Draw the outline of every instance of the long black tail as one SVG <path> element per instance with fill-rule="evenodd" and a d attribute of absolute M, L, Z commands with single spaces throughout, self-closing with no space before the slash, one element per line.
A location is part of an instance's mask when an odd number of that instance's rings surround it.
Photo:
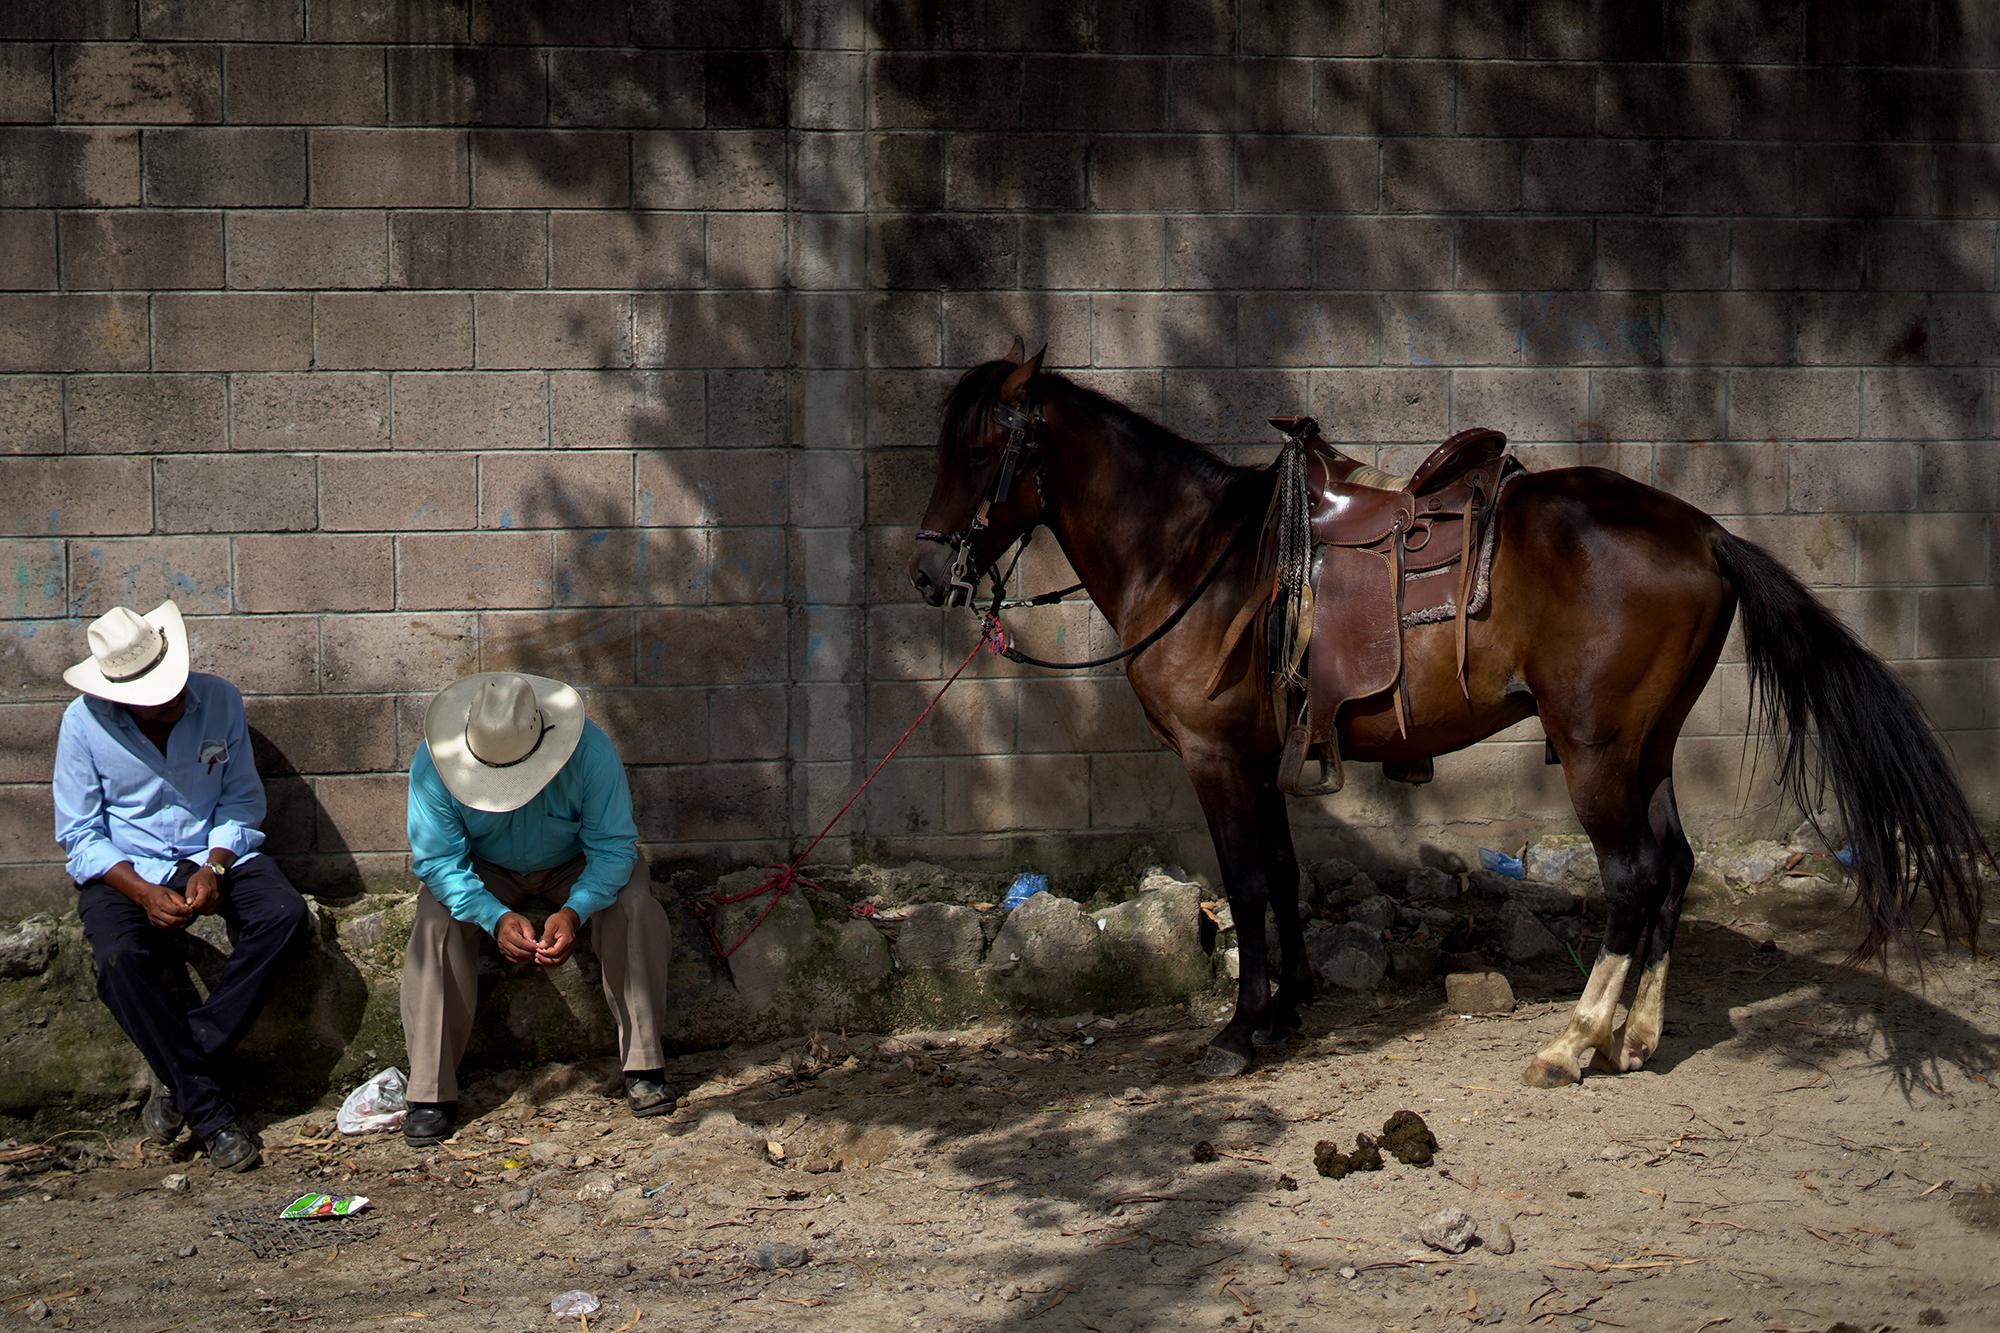
<path fill-rule="evenodd" d="M 1769 553 L 1718 528 L 1711 544 L 1719 567 L 1738 595 L 1751 674 L 1752 696 L 1766 731 L 1782 737 L 1781 784 L 1814 821 L 1829 785 L 1843 826 L 1866 931 L 1853 959 L 1882 959 L 1895 941 L 1905 944 L 1915 957 L 1918 898 L 1927 895 L 1946 936 L 1974 940 L 1982 915 L 1981 858 L 1992 859 L 1948 758 L 1918 702 L 1898 676 L 1865 646 Z"/>

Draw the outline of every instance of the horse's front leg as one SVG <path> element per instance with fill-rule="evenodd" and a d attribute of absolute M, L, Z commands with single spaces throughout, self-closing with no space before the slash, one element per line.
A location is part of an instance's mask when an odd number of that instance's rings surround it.
<path fill-rule="evenodd" d="M 1254 1032 L 1267 1025 L 1271 999 L 1265 920 L 1269 895 L 1266 866 L 1258 848 L 1258 806 L 1256 789 L 1240 756 L 1224 753 L 1188 757 L 1188 770 L 1209 825 L 1237 935 L 1239 955 L 1239 991 L 1236 1012 L 1210 1044 L 1201 1061 L 1200 1072 L 1207 1077 L 1227 1077 L 1242 1073 L 1251 1060 Z"/>
<path fill-rule="evenodd" d="M 1299 869 L 1290 828 L 1285 795 L 1277 788 L 1274 778 L 1256 785 L 1258 823 L 1255 847 L 1263 862 L 1268 896 L 1278 935 L 1279 985 L 1267 1015 L 1269 1021 L 1252 1035 L 1258 1042 L 1281 1042 L 1293 1036 L 1303 1024 L 1298 1011 L 1314 998 L 1314 985 L 1304 943 L 1303 924 L 1299 909 Z"/>

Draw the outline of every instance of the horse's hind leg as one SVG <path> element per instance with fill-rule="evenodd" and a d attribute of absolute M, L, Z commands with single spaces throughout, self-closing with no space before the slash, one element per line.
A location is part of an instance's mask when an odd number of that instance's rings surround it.
<path fill-rule="evenodd" d="M 1245 1070 L 1253 1054 L 1253 1034 L 1266 1023 L 1271 1001 L 1265 920 L 1269 898 L 1266 863 L 1259 850 L 1260 826 L 1256 788 L 1240 756 L 1227 753 L 1197 756 L 1183 754 L 1210 829 L 1238 939 L 1239 989 L 1236 1011 L 1224 1028 L 1213 1038 L 1199 1065 L 1202 1075 L 1228 1078 Z"/>
<path fill-rule="evenodd" d="M 1670 777 L 1656 788 L 1649 812 L 1652 830 L 1663 848 L 1667 883 L 1646 931 L 1638 985 L 1627 1020 L 1617 1035 L 1617 1072 L 1636 1072 L 1658 1048 L 1663 1028 L 1665 990 L 1672 945 L 1686 891 L 1696 861 L 1681 824 Z"/>
<path fill-rule="evenodd" d="M 1258 850 L 1263 858 L 1271 910 L 1276 920 L 1281 980 L 1277 993 L 1270 1005 L 1268 1024 L 1253 1034 L 1254 1040 L 1279 1042 L 1302 1026 L 1298 1010 L 1314 997 L 1311 969 L 1306 957 L 1303 925 L 1299 910 L 1299 869 L 1291 833 L 1285 795 L 1272 783 L 1257 786 Z"/>

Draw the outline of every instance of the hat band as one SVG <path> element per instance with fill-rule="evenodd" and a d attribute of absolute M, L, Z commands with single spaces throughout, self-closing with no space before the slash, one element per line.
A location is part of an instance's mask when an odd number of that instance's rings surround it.
<path fill-rule="evenodd" d="M 534 755 L 548 733 L 554 729 L 554 724 L 546 721 L 544 713 L 538 708 L 535 715 L 539 729 L 534 741 L 526 751 L 515 759 L 507 761 L 493 761 L 480 756 L 472 744 L 470 729 L 466 735 L 465 744 L 467 752 L 477 761 L 487 767 L 502 769 L 519 765 Z"/>
<path fill-rule="evenodd" d="M 129 671 L 115 672 L 108 668 L 101 658 L 97 663 L 99 671 L 108 682 L 121 683 L 135 679 L 148 673 L 155 668 L 166 658 L 170 647 L 166 634 L 162 632 L 156 634 L 158 641 L 158 647 L 149 660 Z"/>

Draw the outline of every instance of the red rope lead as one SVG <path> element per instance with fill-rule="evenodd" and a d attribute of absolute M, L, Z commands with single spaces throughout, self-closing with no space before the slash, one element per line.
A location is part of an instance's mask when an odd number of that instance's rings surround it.
<path fill-rule="evenodd" d="M 883 769 L 920 726 L 990 638 L 998 622 L 993 622 L 929 701 L 843 805 L 789 864 L 766 866 L 767 875 L 757 886 L 734 895 L 710 895 L 690 905 L 720 957 L 727 959 L 765 922 L 784 895 L 800 887 L 824 892 L 822 885 L 797 873 L 801 865 L 840 820 L 847 814 Z M 726 950 L 715 932 L 714 920 L 716 908 L 752 899 L 765 894 L 771 898 L 756 918 Z M 850 908 L 854 916 L 865 917 L 877 915 L 871 904 Z"/>

